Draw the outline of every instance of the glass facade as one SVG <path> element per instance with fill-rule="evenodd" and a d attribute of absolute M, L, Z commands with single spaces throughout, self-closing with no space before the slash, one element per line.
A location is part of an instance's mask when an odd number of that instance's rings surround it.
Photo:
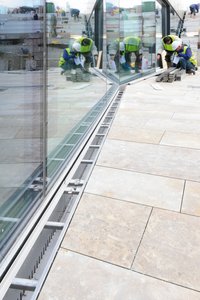
<path fill-rule="evenodd" d="M 0 259 L 2 263 L 10 248 L 22 233 L 27 224 L 41 204 L 62 173 L 69 168 L 75 159 L 87 137 L 110 100 L 107 95 L 111 90 L 116 91 L 116 84 L 111 82 L 107 83 L 106 77 L 101 74 L 103 53 L 103 2 L 87 1 L 79 2 L 76 7 L 74 1 L 59 4 L 58 1 L 44 2 L 28 1 L 28 6 L 23 5 L 24 1 L 20 0 L 14 4 L 10 1 L 1 2 L 0 11 L 0 46 L 1 106 L 0 120 L 1 124 L 0 135 L 1 166 L 0 181 L 1 196 L 0 201 Z M 75 49 L 74 44 L 79 43 L 83 51 Z M 92 44 L 82 45 L 83 40 Z M 1 268 L 3 274 L 4 268 Z"/>
<path fill-rule="evenodd" d="M 166 21 L 167 7 L 162 1 L 155 1 L 104 0 L 62 1 L 56 0 L 51 2 L 30 0 L 26 2 L 26 7 L 23 0 L 13 1 L 1 1 L 0 8 L 0 98 L 1 102 L 0 123 L 0 164 L 0 265 L 32 217 L 60 177 L 71 165 L 78 155 L 91 132 L 119 85 L 142 77 L 154 72 L 157 66 L 157 44 L 164 32 L 163 25 Z M 178 22 L 178 16 L 172 11 L 171 33 Z M 1 268 L 0 276 L 3 276 L 4 268 Z"/>
<path fill-rule="evenodd" d="M 30 7 L 19 6 L 15 7 L 12 5 L 7 6 L 7 1 L 5 1 L 4 6 L 0 5 L 0 75 L 1 79 L 0 88 L 1 110 L 0 115 L 0 147 L 1 157 L 0 180 L 0 253 L 1 261 L 5 256 L 9 248 L 23 228 L 22 224 L 22 220 L 28 220 L 32 215 L 34 206 L 41 201 L 41 196 L 44 190 L 43 184 L 37 189 L 32 188 L 33 177 L 37 174 L 41 174 L 41 170 L 43 163 L 43 150 L 44 146 L 43 129 L 44 112 L 43 107 L 44 73 L 43 68 L 43 53 L 44 49 L 43 42 L 44 27 L 43 16 L 43 8 L 41 4 L 37 6 L 38 19 L 34 20 L 36 8 L 33 8 L 33 3 L 30 3 Z"/>
<path fill-rule="evenodd" d="M 156 41 L 155 36 L 156 32 L 155 1 L 136 1 L 132 2 L 128 1 L 112 0 L 114 1 L 106 1 L 106 18 L 107 63 L 105 66 L 105 73 L 112 78 L 117 78 L 118 82 L 121 83 L 129 81 L 147 75 L 155 70 L 156 62 L 156 54 L 155 49 Z"/>

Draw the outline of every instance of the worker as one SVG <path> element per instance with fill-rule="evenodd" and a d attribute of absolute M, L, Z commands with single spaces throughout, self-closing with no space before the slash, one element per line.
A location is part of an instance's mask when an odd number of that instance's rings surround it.
<path fill-rule="evenodd" d="M 123 70 L 128 71 L 130 71 L 134 69 L 137 74 L 139 72 L 139 68 L 141 68 L 142 56 L 141 51 L 140 53 L 141 47 L 141 39 L 138 37 L 133 36 L 129 36 L 125 38 L 124 37 L 123 41 L 119 42 L 119 47 L 117 52 L 116 52 L 114 60 L 117 68 L 117 71 L 119 71 L 120 67 L 121 66 Z M 135 56 L 135 64 L 133 68 L 132 64 L 132 60 L 131 57 L 134 52 Z"/>
<path fill-rule="evenodd" d="M 96 48 L 92 39 L 84 36 L 83 36 L 79 38 L 72 44 L 72 50 L 74 49 L 74 45 L 80 44 L 80 52 L 81 54 L 84 58 L 84 67 L 85 71 L 89 73 L 89 70 L 90 66 L 94 67 L 94 55 L 97 55 Z"/>
<path fill-rule="evenodd" d="M 197 68 L 197 60 L 196 60 L 190 47 L 185 45 L 183 45 L 181 41 L 175 41 L 172 43 L 172 47 L 175 52 L 175 56 L 174 63 L 177 68 L 185 69 L 186 73 L 195 75 L 195 71 Z M 176 63 L 175 61 L 176 58 Z"/>
<path fill-rule="evenodd" d="M 167 62 L 167 66 L 168 68 L 172 66 L 172 61 L 171 63 L 173 52 L 174 54 L 174 51 L 172 47 L 172 43 L 175 41 L 180 41 L 182 43 L 181 39 L 178 36 L 174 35 L 167 35 L 162 38 L 162 45 L 165 51 L 166 51 L 165 60 Z"/>
<path fill-rule="evenodd" d="M 65 73 L 68 70 L 74 70 L 77 68 L 83 68 L 80 56 L 80 52 L 81 48 L 79 43 L 75 43 L 74 46 L 73 51 L 68 47 L 63 50 L 63 54 L 61 56 L 59 60 L 58 66 L 62 68 L 61 75 Z"/>
<path fill-rule="evenodd" d="M 79 18 L 80 10 L 75 8 L 71 9 L 71 17 L 75 18 L 74 19 L 75 22 L 77 20 L 78 22 Z"/>
<path fill-rule="evenodd" d="M 188 7 L 190 8 L 190 12 L 191 16 L 194 15 L 195 17 L 196 13 L 200 12 L 199 11 L 199 4 L 192 4 Z"/>

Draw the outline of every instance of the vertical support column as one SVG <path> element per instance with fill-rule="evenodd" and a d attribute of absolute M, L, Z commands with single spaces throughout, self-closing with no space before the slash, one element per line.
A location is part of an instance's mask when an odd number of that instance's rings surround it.
<path fill-rule="evenodd" d="M 197 50 L 197 64 L 199 68 L 200 66 L 200 27 L 198 30 L 198 35 Z"/>

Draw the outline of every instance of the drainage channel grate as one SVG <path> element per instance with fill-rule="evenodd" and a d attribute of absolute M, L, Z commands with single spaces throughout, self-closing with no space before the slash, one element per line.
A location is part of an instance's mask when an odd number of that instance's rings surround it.
<path fill-rule="evenodd" d="M 3 299 L 6 300 L 31 300 L 36 299 L 47 275 L 56 254 L 63 238 L 67 230 L 85 187 L 87 181 L 91 173 L 112 123 L 124 91 L 124 87 L 121 88 L 117 95 L 113 100 L 101 123 L 99 124 L 95 133 L 88 144 L 82 157 L 75 169 L 72 176 L 68 180 L 66 179 L 57 194 L 57 198 L 55 206 L 48 218 L 45 224 L 41 230 L 35 242 L 30 249 L 14 279 Z"/>

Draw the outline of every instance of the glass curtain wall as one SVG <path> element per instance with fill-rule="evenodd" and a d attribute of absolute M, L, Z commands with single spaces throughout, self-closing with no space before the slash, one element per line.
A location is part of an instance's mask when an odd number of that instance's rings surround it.
<path fill-rule="evenodd" d="M 58 1 L 47 2 L 43 1 L 36 5 L 34 0 L 30 0 L 27 6 L 23 6 L 24 0 L 19 0 L 15 4 L 11 1 L 1 1 L 0 10 L 0 74 L 1 78 L 0 89 L 1 101 L 0 124 L 0 151 L 1 155 L 0 186 L 0 263 L 4 261 L 5 256 L 18 237 L 23 234 L 23 230 L 58 178 L 76 157 L 90 132 L 108 104 L 109 96 L 116 91 L 116 87 L 111 81 L 107 86 L 107 79 L 102 76 L 103 46 L 103 2 L 92 0 L 62 2 Z M 1 267 L 1 275 L 5 270 Z"/>
<path fill-rule="evenodd" d="M 35 6 L 33 1 L 28 1 L 29 6 L 23 6 L 23 1 L 18 1 L 17 6 L 14 1 L 2 0 L 0 4 L 0 103 L 1 107 L 0 114 L 0 261 L 2 260 L 13 242 L 16 240 L 16 234 L 22 230 L 22 220 L 27 220 L 32 214 L 32 210 L 34 206 L 43 193 L 43 184 L 41 179 L 39 188 L 36 190 L 32 184 L 34 175 L 42 173 L 43 151 L 43 112 L 42 108 L 43 102 L 43 12 L 42 0 L 39 5 Z"/>
<path fill-rule="evenodd" d="M 108 76 L 117 82 L 121 83 L 136 79 L 155 71 L 156 63 L 156 24 L 155 5 L 155 1 L 145 1 L 139 0 L 131 2 L 127 0 L 106 0 L 106 26 L 107 48 L 107 63 L 105 66 L 105 71 Z"/>

